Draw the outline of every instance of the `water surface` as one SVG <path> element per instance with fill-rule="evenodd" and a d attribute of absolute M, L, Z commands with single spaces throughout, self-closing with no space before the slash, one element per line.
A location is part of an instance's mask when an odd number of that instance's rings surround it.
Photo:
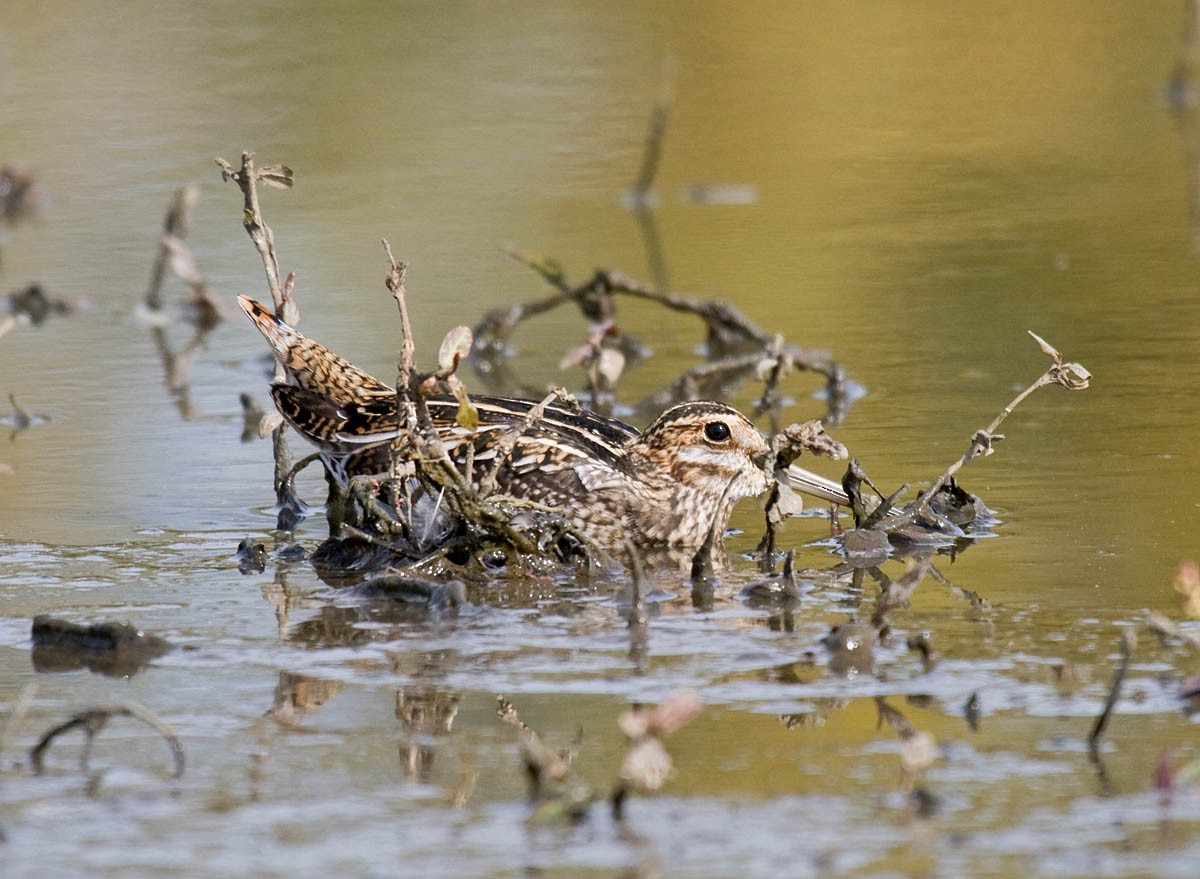
<path fill-rule="evenodd" d="M 572 5 L 520 13 L 494 4 L 225 4 L 184 9 L 66 2 L 11 10 L 0 33 L 0 160 L 35 169 L 44 199 L 38 219 L 2 230 L 3 293 L 35 282 L 88 308 L 0 338 L 0 391 L 47 419 L 1 447 L 0 707 L 36 683 L 30 710 L 9 734 L 0 781 L 0 842 L 9 875 L 584 875 L 1190 875 L 1198 853 L 1199 792 L 1182 789 L 1164 806 L 1153 782 L 1160 752 L 1195 759 L 1195 728 L 1174 695 L 1194 659 L 1161 646 L 1144 630 L 1097 765 L 1084 740 L 1110 686 L 1122 626 L 1139 625 L 1145 608 L 1181 615 L 1170 583 L 1178 560 L 1195 554 L 1200 478 L 1192 429 L 1198 401 L 1194 120 L 1163 101 L 1183 28 L 1182 3 L 1014 4 L 983 14 L 957 3 L 769 4 L 748 12 L 719 3 Z M 247 149 L 296 169 L 297 189 L 263 194 L 285 271 L 296 271 L 305 329 L 384 378 L 393 374 L 399 334 L 380 237 L 406 260 L 421 355 L 430 358 L 444 329 L 546 292 L 534 275 L 502 254 L 510 246 L 550 255 L 581 281 L 598 265 L 650 279 L 646 237 L 620 197 L 634 179 L 663 57 L 674 58 L 675 96 L 652 213 L 671 289 L 726 300 L 793 343 L 828 350 L 868 392 L 833 430 L 882 485 L 932 478 L 1046 362 L 1024 331 L 1033 328 L 1095 374 L 1090 391 L 1038 393 L 1007 422 L 998 452 L 962 475 L 1000 514 L 995 536 L 938 565 L 893 623 L 874 672 L 846 678 L 828 669 L 819 641 L 832 624 L 873 611 L 879 588 L 870 578 L 815 586 L 789 615 L 737 599 L 754 566 L 740 559 L 708 610 L 694 609 L 686 583 L 659 582 L 644 663 L 631 656 L 620 582 L 513 582 L 471 589 L 471 608 L 431 616 L 361 601 L 326 586 L 305 563 L 272 560 L 263 573 L 240 574 L 232 552 L 246 535 L 276 546 L 269 446 L 241 441 L 240 392 L 267 401 L 263 344 L 244 320 L 222 324 L 196 347 L 186 390 L 167 386 L 164 354 L 187 351 L 194 330 L 177 322 L 159 340 L 137 317 L 170 193 L 189 181 L 202 189 L 188 241 L 215 297 L 267 296 L 258 258 L 240 226 L 240 197 L 211 160 Z M 669 741 L 677 772 L 659 796 L 634 798 L 624 827 L 598 805 L 580 828 L 531 825 L 514 730 L 495 719 L 495 696 L 510 696 L 527 722 L 559 745 L 584 737 L 572 774 L 606 792 L 625 748 L 616 719 L 631 701 L 656 701 L 684 687 L 701 691 L 706 711 Z M 39 612 L 81 622 L 126 619 L 182 646 L 130 679 L 34 671 L 28 635 Z M 189 768 L 172 782 L 168 749 L 144 726 L 118 718 L 97 739 L 89 781 L 78 769 L 78 736 L 52 746 L 45 776 L 21 761 L 41 732 L 87 705 L 129 700 L 151 707 L 183 740 Z M 632 404 L 698 361 L 699 327 L 636 304 L 621 317 L 656 353 L 622 378 L 621 403 Z M 556 365 L 586 330 L 577 316 L 555 312 L 516 332 L 514 366 L 529 387 L 582 382 Z M 878 697 L 939 742 L 939 757 L 922 779 L 938 806 L 921 817 L 902 790 L 899 736 L 879 721 Z M 798 519 L 782 535 L 806 567 L 834 568 L 820 519 Z M 790 377 L 787 419 L 819 417 L 819 379 Z M 753 548 L 761 514 L 748 502 L 735 513 L 734 551 Z M 740 186 L 733 204 L 698 204 L 678 194 L 693 186 Z M 940 660 L 928 672 L 904 640 L 926 632 Z M 325 535 L 319 515 L 295 535 L 309 549 Z M 973 693 L 981 706 L 977 730 L 963 716 Z M 747 408 L 758 390 L 747 384 L 730 401 Z"/>

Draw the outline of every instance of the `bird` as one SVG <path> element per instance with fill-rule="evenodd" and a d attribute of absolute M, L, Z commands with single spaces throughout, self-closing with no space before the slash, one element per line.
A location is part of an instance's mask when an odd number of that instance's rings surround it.
<path fill-rule="evenodd" d="M 534 401 L 487 395 L 469 395 L 480 422 L 472 429 L 456 423 L 459 401 L 451 395 L 427 395 L 427 409 L 445 447 L 460 471 L 468 467 L 476 484 L 489 472 L 500 494 L 556 510 L 576 532 L 603 550 L 627 544 L 650 548 L 696 549 L 714 532 L 719 543 L 737 501 L 766 492 L 772 481 L 765 468 L 769 444 L 749 420 L 729 404 L 709 401 L 682 402 L 665 410 L 643 431 L 615 419 L 559 403 L 547 405 L 541 418 L 528 419 Z M 352 476 L 387 473 L 399 425 L 396 390 L 295 329 L 250 297 L 238 296 L 239 305 L 269 343 L 286 379 L 271 385 L 271 396 L 282 417 L 318 450 L 329 472 L 344 487 Z M 791 488 L 845 506 L 849 498 L 838 484 L 793 465 L 787 471 Z"/>

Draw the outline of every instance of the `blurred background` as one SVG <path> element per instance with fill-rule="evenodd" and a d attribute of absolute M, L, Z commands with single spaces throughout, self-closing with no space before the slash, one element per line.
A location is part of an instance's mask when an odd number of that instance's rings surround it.
<path fill-rule="evenodd" d="M 270 301 L 258 256 L 241 226 L 241 196 L 212 159 L 238 163 L 242 149 L 295 170 L 294 190 L 261 192 L 284 272 L 295 271 L 304 331 L 387 380 L 393 375 L 400 336 L 381 237 L 410 265 L 408 286 L 420 353 L 429 361 L 446 328 L 547 292 L 540 278 L 504 254 L 509 246 L 557 259 L 576 282 L 605 266 L 651 282 L 660 257 L 669 290 L 728 301 L 793 344 L 827 350 L 867 392 L 832 431 L 882 486 L 933 478 L 1048 361 L 1025 334 L 1032 329 L 1094 373 L 1091 390 L 1039 392 L 1006 423 L 997 455 L 968 467 L 962 481 L 999 512 L 998 534 L 953 563 L 958 583 L 986 595 L 1008 623 L 984 648 L 1034 657 L 997 686 L 1019 717 L 1006 734 L 1026 757 L 1063 731 L 1023 716 L 1091 715 L 1103 697 L 1115 629 L 1148 607 L 1177 611 L 1170 581 L 1179 559 L 1197 552 L 1200 445 L 1192 438 L 1200 393 L 1197 196 L 1200 184 L 1188 2 L 842 2 L 504 3 L 103 3 L 58 1 L 9 7 L 0 23 L 0 161 L 36 178 L 35 214 L 0 229 L 0 296 L 36 283 L 79 309 L 35 327 L 19 322 L 0 341 L 0 392 L 43 421 L 0 444 L 0 563 L 8 567 L 0 700 L 8 701 L 30 679 L 27 620 L 36 612 L 137 616 L 206 651 L 220 634 L 241 646 L 199 671 L 180 659 L 134 694 L 203 728 L 221 711 L 199 694 L 214 665 L 269 702 L 274 669 L 319 663 L 325 674 L 383 692 L 407 671 L 364 672 L 336 652 L 298 660 L 264 596 L 238 577 L 229 556 L 241 535 L 265 536 L 274 525 L 269 444 L 241 441 L 240 392 L 266 403 L 265 346 L 246 320 L 233 316 L 190 349 L 195 328 L 177 321 L 158 340 L 139 315 L 167 208 L 178 186 L 199 184 L 187 242 L 215 300 L 231 304 L 239 292 Z M 680 787 L 716 802 L 743 782 L 751 797 L 781 794 L 775 765 L 761 763 L 745 725 L 811 694 L 739 691 L 726 670 L 728 765 L 685 772 Z M 655 351 L 621 378 L 619 397 L 631 404 L 701 360 L 699 322 L 624 303 L 620 323 Z M 513 364 L 530 387 L 583 382 L 557 362 L 586 332 L 578 315 L 560 310 L 517 330 Z M 673 96 L 651 212 L 659 255 L 628 203 L 665 62 L 673 68 Z M 1083 678 L 1087 698 L 1071 707 L 1021 688 L 1066 657 L 1095 665 Z M 474 684 L 479 727 L 489 730 L 491 689 L 555 674 L 536 663 L 518 673 L 499 664 L 456 669 Z M 672 674 L 578 708 L 604 714 L 632 694 L 716 681 L 681 658 L 694 631 L 684 629 Z M 785 382 L 788 421 L 823 415 L 820 378 L 798 373 Z M 838 742 L 841 775 L 873 748 L 869 700 Z M 1163 695 L 1138 733 L 1178 745 L 1194 735 Z M 619 654 L 547 691 L 575 696 L 626 672 Z M 96 684 L 85 673 L 43 699 L 47 722 Z M 833 563 L 822 550 L 803 547 L 823 526 L 801 520 L 783 532 L 814 567 Z M 1060 817 L 1091 776 L 1070 794 L 1043 777 L 1047 815 Z M 170 354 L 191 358 L 186 389 L 167 386 Z M 614 613 L 600 622 L 602 656 L 625 625 Z M 1018 821 L 1022 769 L 1000 782 Z M 1138 791 L 1149 785 L 1153 751 L 1127 772 Z M 948 684 L 954 715 L 979 678 Z M 296 536 L 311 547 L 325 531 L 319 514 Z M 258 704 L 225 736 L 260 729 Z M 746 503 L 734 523 L 754 533 L 761 514 Z M 839 802 L 851 819 L 872 808 L 854 793 Z M 187 294 L 171 277 L 162 288 L 172 310 Z M 700 839 L 709 832 L 703 807 L 686 827 Z M 1091 862 L 1068 844 L 1067 873 Z M 510 637 L 540 642 L 514 618 Z M 757 389 L 748 385 L 731 401 L 746 408 Z M 481 839 L 508 826 L 489 814 Z M 945 850 L 930 856 L 943 872 L 955 863 Z M 38 794 L 8 782 L 11 801 Z M 504 871 L 482 854 L 472 869 Z"/>

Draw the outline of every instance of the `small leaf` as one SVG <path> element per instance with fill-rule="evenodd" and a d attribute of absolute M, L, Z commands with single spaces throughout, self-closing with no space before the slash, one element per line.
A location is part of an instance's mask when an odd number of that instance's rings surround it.
<path fill-rule="evenodd" d="M 452 376 L 449 381 L 452 392 L 460 404 L 456 413 L 456 422 L 461 426 L 469 430 L 477 430 L 479 423 L 479 415 L 470 398 L 465 387 L 461 381 Z"/>
<path fill-rule="evenodd" d="M 1062 365 L 1055 373 L 1055 379 L 1061 386 L 1069 390 L 1083 390 L 1089 386 L 1091 373 L 1079 363 L 1070 362 Z"/>
<path fill-rule="evenodd" d="M 460 325 L 449 330 L 444 337 L 439 350 L 438 359 L 439 369 L 451 372 L 457 368 L 459 361 L 470 353 L 473 341 L 473 335 L 471 330 L 468 326 Z"/>

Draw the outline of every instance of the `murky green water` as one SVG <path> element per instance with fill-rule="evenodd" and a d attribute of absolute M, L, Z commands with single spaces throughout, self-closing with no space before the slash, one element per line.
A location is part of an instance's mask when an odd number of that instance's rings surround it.
<path fill-rule="evenodd" d="M 1171 581 L 1178 560 L 1197 554 L 1200 373 L 1191 119 L 1172 114 L 1162 98 L 1183 26 L 1183 3 L 950 4 L 573 4 L 537 11 L 482 4 L 209 5 L 182 9 L 66 2 L 9 10 L 0 29 L 0 159 L 35 169 L 45 199 L 39 218 L 0 232 L 1 294 L 35 281 L 90 308 L 0 337 L 0 392 L 48 419 L 1 446 L 0 710 L 6 716 L 29 683 L 37 690 L 0 759 L 0 854 L 6 876 L 396 875 L 413 876 L 1191 876 L 1200 850 L 1200 790 L 1183 788 L 1164 806 L 1153 777 L 1164 747 L 1179 765 L 1200 755 L 1175 691 L 1195 659 L 1160 646 L 1144 629 L 1097 765 L 1084 742 L 1112 679 L 1122 625 L 1140 625 L 1146 608 L 1181 616 Z M 676 92 L 653 215 L 671 288 L 725 299 L 797 344 L 828 349 L 868 391 L 834 432 L 884 485 L 933 477 L 1045 362 L 1023 331 L 1033 328 L 1095 374 L 1086 394 L 1041 391 L 1011 417 L 998 453 L 962 475 L 1000 514 L 997 536 L 944 560 L 892 620 L 873 672 L 845 678 L 830 671 L 819 642 L 831 625 L 874 610 L 879 587 L 869 578 L 814 587 L 791 614 L 746 606 L 737 591 L 756 574 L 741 561 L 707 610 L 694 609 L 686 583 L 664 580 L 651 608 L 646 660 L 632 659 L 619 583 L 512 583 L 472 588 L 470 608 L 430 616 L 352 597 L 325 586 L 306 564 L 272 560 L 264 573 L 239 574 L 233 551 L 246 535 L 274 544 L 269 446 L 241 441 L 240 392 L 266 399 L 261 339 L 240 319 L 220 326 L 196 347 L 185 390 L 168 387 L 166 364 L 193 341 L 190 327 L 170 326 L 161 342 L 136 317 L 170 193 L 188 181 L 202 186 L 188 241 L 215 297 L 266 296 L 257 255 L 240 227 L 240 198 L 211 161 L 247 149 L 296 169 L 297 189 L 263 196 L 285 271 L 296 271 L 304 328 L 381 376 L 392 375 L 399 334 L 380 237 L 409 262 L 414 317 L 428 358 L 445 328 L 544 292 L 536 277 L 501 253 L 507 245 L 555 256 L 579 280 L 601 265 L 649 279 L 646 238 L 619 196 L 633 181 L 663 56 L 675 58 Z M 658 796 L 633 798 L 623 827 L 599 805 L 579 828 L 531 825 L 514 730 L 495 718 L 501 692 L 555 745 L 584 738 L 571 774 L 607 791 L 625 748 L 616 720 L 627 705 L 690 687 L 704 695 L 705 713 L 669 741 L 677 772 Z M 33 669 L 28 627 L 39 612 L 82 622 L 126 619 L 182 646 L 129 679 Z M 41 732 L 85 706 L 135 700 L 167 720 L 185 745 L 187 773 L 171 781 L 169 750 L 146 726 L 118 718 L 96 740 L 92 783 L 78 770 L 79 734 L 51 746 L 45 775 L 33 776 L 24 757 Z M 697 361 L 698 327 L 639 305 L 621 318 L 656 354 L 624 377 L 620 400 L 631 405 Z M 584 328 L 563 312 L 517 331 L 515 367 L 528 386 L 580 382 L 556 365 Z M 922 784 L 938 798 L 931 816 L 917 815 L 902 789 L 899 736 L 879 720 L 879 697 L 940 745 Z M 805 566 L 833 568 L 820 520 L 798 519 L 783 532 Z M 817 379 L 790 378 L 790 420 L 820 415 Z M 738 204 L 697 204 L 677 196 L 692 185 L 737 185 Z M 735 551 L 754 546 L 760 513 L 748 503 L 735 514 Z M 929 671 L 904 640 L 927 633 L 939 660 Z M 296 534 L 311 549 L 325 534 L 319 515 Z M 972 693 L 980 704 L 977 730 L 964 717 Z"/>

